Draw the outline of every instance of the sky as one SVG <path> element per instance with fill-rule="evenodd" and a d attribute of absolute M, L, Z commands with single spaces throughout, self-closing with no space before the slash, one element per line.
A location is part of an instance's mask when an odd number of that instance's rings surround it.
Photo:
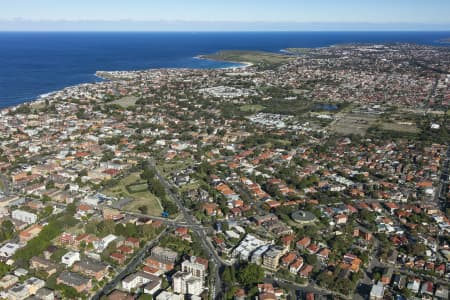
<path fill-rule="evenodd" d="M 62 28 L 99 29 L 113 29 L 124 24 L 131 28 L 156 30 L 169 28 L 182 30 L 191 27 L 199 27 L 213 24 L 212 28 L 229 27 L 247 29 L 263 28 L 270 29 L 270 27 L 296 30 L 313 24 L 320 29 L 320 24 L 330 27 L 337 24 L 343 24 L 347 27 L 355 29 L 380 26 L 405 29 L 433 28 L 443 30 L 450 30 L 450 0 L 0 0 L 0 30 L 19 30 L 23 29 L 36 30 L 43 28 L 58 30 Z"/>

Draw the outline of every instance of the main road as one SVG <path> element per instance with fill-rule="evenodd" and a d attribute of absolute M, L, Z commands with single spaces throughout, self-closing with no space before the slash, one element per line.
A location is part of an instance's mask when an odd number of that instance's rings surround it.
<path fill-rule="evenodd" d="M 162 176 L 157 168 L 155 163 L 153 159 L 148 160 L 149 165 L 155 172 L 155 174 L 158 179 L 163 185 L 166 191 L 166 193 L 171 199 L 178 207 L 187 226 L 190 227 L 200 241 L 204 249 L 208 252 L 210 261 L 214 262 L 213 268 L 214 270 L 213 278 L 214 284 L 212 288 L 211 294 L 213 299 L 222 299 L 222 282 L 220 276 L 220 270 L 223 266 L 228 265 L 218 255 L 214 247 L 211 242 L 208 238 L 203 227 L 199 225 L 195 218 L 191 214 L 185 207 L 182 202 L 180 198 L 172 191 L 172 187 L 169 183 L 164 176 Z"/>
<path fill-rule="evenodd" d="M 448 205 L 447 192 L 448 192 L 449 180 L 450 157 L 450 145 L 447 149 L 446 153 L 446 157 L 442 164 L 442 167 L 440 176 L 439 180 L 439 184 L 435 192 L 435 197 L 434 201 L 435 201 L 437 206 L 445 213 Z"/>
<path fill-rule="evenodd" d="M 290 291 L 291 299 L 293 296 L 292 291 L 304 293 L 312 293 L 323 296 L 327 296 L 331 295 L 350 300 L 351 298 L 348 296 L 338 292 L 329 290 L 324 288 L 320 287 L 313 283 L 303 285 L 295 282 L 277 278 L 266 276 L 264 282 L 274 284 L 282 288 Z"/>

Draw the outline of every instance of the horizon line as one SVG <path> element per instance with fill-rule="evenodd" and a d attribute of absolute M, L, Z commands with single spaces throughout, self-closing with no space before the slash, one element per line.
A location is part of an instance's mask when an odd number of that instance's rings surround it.
<path fill-rule="evenodd" d="M 314 32 L 431 32 L 450 32 L 450 29 L 430 29 L 426 28 L 422 29 L 413 28 L 409 29 L 405 28 L 397 29 L 399 28 L 372 28 L 350 29 L 330 29 L 326 28 L 322 29 L 203 29 L 129 29 L 94 29 L 96 28 L 88 29 L 2 29 L 0 26 L 0 32 L 5 33 L 11 32 L 34 33 L 41 32 L 46 33 L 69 32 L 93 32 L 91 33 L 100 32 L 109 32 L 113 33 L 118 32 L 127 33 L 125 32 L 134 33 L 144 32 L 151 33 L 225 33 L 234 33 L 238 32 L 245 33 L 263 33 L 268 32 L 277 33 L 275 32 L 284 33 L 298 33 L 305 32 L 303 33 Z"/>
<path fill-rule="evenodd" d="M 396 22 L 365 22 L 361 21 L 347 22 L 331 21 L 327 22 L 313 21 L 309 22 L 281 21 L 207 21 L 181 20 L 71 20 L 52 20 L 0 19 L 0 32 L 316 32 L 320 31 L 329 32 L 373 32 L 371 31 L 390 32 L 394 31 L 401 32 L 443 32 L 450 31 L 450 23 Z"/>

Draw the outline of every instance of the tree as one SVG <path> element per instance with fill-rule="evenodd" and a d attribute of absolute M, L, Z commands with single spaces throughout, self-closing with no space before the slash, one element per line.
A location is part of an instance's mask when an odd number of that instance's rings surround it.
<path fill-rule="evenodd" d="M 246 265 L 243 269 L 241 269 L 238 275 L 239 280 L 243 285 L 248 286 L 254 285 L 254 284 L 262 282 L 264 278 L 264 271 L 261 266 L 254 264 L 250 264 L 252 263 Z"/>
<path fill-rule="evenodd" d="M 167 289 L 170 285 L 166 278 L 164 276 L 162 279 L 161 288 L 163 289 Z"/>
<path fill-rule="evenodd" d="M 113 234 L 115 231 L 115 224 L 113 220 L 106 220 L 99 222 L 97 225 L 97 230 L 99 235 L 101 236 L 105 236 L 109 234 Z"/>
<path fill-rule="evenodd" d="M 154 170 L 151 169 L 147 167 L 145 167 L 143 173 L 139 176 L 144 180 L 145 180 L 149 181 L 153 179 L 154 179 L 155 175 L 156 175 L 154 171 Z"/>
<path fill-rule="evenodd" d="M 311 265 L 313 265 L 313 266 L 317 264 L 317 256 L 315 255 L 307 255 L 306 258 L 306 262 Z"/>
<path fill-rule="evenodd" d="M 51 215 L 53 211 L 53 207 L 51 206 L 46 206 L 42 211 L 40 215 L 43 218 L 47 217 Z"/>
<path fill-rule="evenodd" d="M 138 209 L 142 214 L 147 214 L 148 210 L 148 207 L 145 205 L 141 205 L 143 206 L 139 206 Z"/>
<path fill-rule="evenodd" d="M 234 283 L 235 279 L 235 272 L 233 267 L 225 267 L 225 268 L 222 274 L 222 278 L 224 282 L 228 285 L 232 285 Z"/>
<path fill-rule="evenodd" d="M 10 270 L 10 266 L 9 266 L 6 264 L 2 262 L 0 262 L 0 277 L 2 277 L 7 274 Z"/>
<path fill-rule="evenodd" d="M 84 250 L 84 248 L 85 250 L 87 246 L 86 241 L 81 241 L 80 244 L 80 249 Z"/>
<path fill-rule="evenodd" d="M 7 240 L 12 238 L 14 235 L 15 228 L 13 223 L 9 220 L 6 220 L 1 223 L 0 240 L 1 241 Z"/>
<path fill-rule="evenodd" d="M 60 290 L 65 299 L 75 299 L 79 297 L 80 296 L 76 289 L 74 288 L 63 284 L 59 284 L 58 286 L 57 284 L 57 290 Z"/>
<path fill-rule="evenodd" d="M 48 195 L 44 195 L 43 197 L 42 195 L 42 201 L 43 203 L 50 202 L 52 200 Z"/>
<path fill-rule="evenodd" d="M 55 185 L 53 181 L 48 181 L 50 182 L 47 182 L 45 187 L 47 191 L 48 190 L 55 188 Z"/>
<path fill-rule="evenodd" d="M 97 233 L 97 224 L 93 222 L 89 222 L 87 223 L 86 223 L 85 227 L 85 231 L 86 233 L 96 235 Z"/>

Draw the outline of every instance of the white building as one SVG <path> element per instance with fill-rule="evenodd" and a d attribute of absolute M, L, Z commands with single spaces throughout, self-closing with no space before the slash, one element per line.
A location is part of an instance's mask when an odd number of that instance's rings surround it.
<path fill-rule="evenodd" d="M 14 210 L 11 215 L 11 216 L 13 219 L 21 221 L 28 224 L 32 224 L 36 223 L 37 219 L 37 215 L 36 214 L 21 210 Z"/>
<path fill-rule="evenodd" d="M 271 246 L 272 245 L 264 245 L 253 251 L 253 254 L 251 254 L 251 262 L 257 264 L 257 265 L 261 265 L 262 263 L 263 254 L 267 251 L 268 251 Z"/>
<path fill-rule="evenodd" d="M 380 281 L 375 285 L 373 285 L 370 294 L 370 300 L 382 300 L 384 296 L 385 287 L 381 281 Z"/>
<path fill-rule="evenodd" d="M 203 291 L 203 284 L 202 279 L 195 277 L 189 272 L 184 272 L 178 271 L 173 277 L 173 289 L 175 293 L 187 295 L 186 294 L 199 296 Z"/>
<path fill-rule="evenodd" d="M 6 244 L 0 248 L 0 257 L 7 258 L 8 258 L 14 255 L 15 253 L 20 247 L 18 244 L 10 243 L 8 243 Z"/>
<path fill-rule="evenodd" d="M 207 274 L 208 268 L 208 260 L 199 257 L 193 256 L 191 256 L 189 260 L 187 260 L 183 261 L 181 265 L 182 269 L 183 272 L 187 272 L 191 273 L 194 277 L 199 278 L 200 278 L 203 282 Z"/>
<path fill-rule="evenodd" d="M 117 236 L 111 234 L 98 241 L 94 241 L 93 244 L 94 248 L 98 253 L 102 252 L 107 248 L 109 244 L 117 239 Z"/>
<path fill-rule="evenodd" d="M 24 283 L 17 285 L 8 290 L 7 295 L 9 300 L 20 300 L 25 299 L 37 293 L 37 291 L 45 286 L 45 282 L 42 280 L 34 277 L 30 277 L 32 278 L 27 279 Z"/>
<path fill-rule="evenodd" d="M 413 278 L 412 280 L 408 282 L 407 287 L 413 294 L 417 294 L 419 291 L 421 283 L 421 280 L 416 278 Z"/>
<path fill-rule="evenodd" d="M 64 264 L 68 267 L 72 267 L 72 266 L 75 262 L 80 261 L 80 254 L 79 252 L 71 251 L 62 256 L 61 261 Z"/>
<path fill-rule="evenodd" d="M 4 290 L 9 288 L 15 285 L 19 280 L 19 279 L 17 276 L 9 274 L 6 275 L 0 279 L 0 289 Z"/>
<path fill-rule="evenodd" d="M 253 252 L 259 248 L 265 245 L 270 245 L 273 243 L 266 241 L 262 240 L 258 238 L 251 234 L 247 234 L 246 236 L 237 247 L 233 250 L 232 255 L 233 257 L 238 258 L 242 260 L 248 261 L 250 258 Z"/>
<path fill-rule="evenodd" d="M 134 289 L 136 289 L 144 285 L 146 285 L 146 286 L 150 283 L 152 284 L 148 286 L 148 288 L 149 294 L 153 294 L 161 288 L 161 280 L 159 277 L 149 274 L 142 272 L 137 272 L 128 276 L 122 280 L 122 288 L 127 291 L 129 292 Z"/>
<path fill-rule="evenodd" d="M 170 292 L 164 291 L 163 290 L 156 298 L 156 300 L 184 300 L 184 295 L 178 295 Z"/>

